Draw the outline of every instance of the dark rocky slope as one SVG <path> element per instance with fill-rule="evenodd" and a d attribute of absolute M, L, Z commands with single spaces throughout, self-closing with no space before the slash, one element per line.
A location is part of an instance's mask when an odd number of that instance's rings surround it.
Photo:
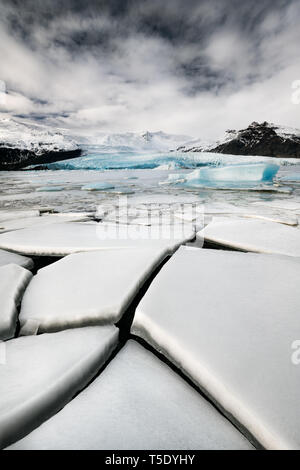
<path fill-rule="evenodd" d="M 300 158 L 300 131 L 279 126 L 265 122 L 261 123 L 253 122 L 248 128 L 237 131 L 235 130 L 228 130 L 225 136 L 222 140 L 209 145 L 201 145 L 201 142 L 188 144 L 177 149 L 183 152 L 210 152 L 237 155 L 242 155 L 265 156 L 281 158 Z"/>

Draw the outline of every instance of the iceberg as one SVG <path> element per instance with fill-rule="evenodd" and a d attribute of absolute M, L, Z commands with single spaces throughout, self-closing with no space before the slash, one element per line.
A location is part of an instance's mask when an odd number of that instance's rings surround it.
<path fill-rule="evenodd" d="M 0 267 L 0 340 L 6 340 L 12 338 L 15 334 L 17 318 L 17 308 L 19 305 L 24 292 L 32 277 L 31 272 L 24 268 L 15 264 L 10 264 Z"/>
<path fill-rule="evenodd" d="M 167 450 L 176 449 L 180 450 L 195 449 L 229 449 L 252 450 L 252 446 L 242 434 L 228 421 L 203 397 L 170 368 L 136 342 L 131 339 L 95 381 L 76 397 L 61 411 L 24 438 L 8 448 L 8 450 L 47 450 L 99 450 L 158 449 Z"/>
<path fill-rule="evenodd" d="M 270 449 L 300 449 L 300 418 L 299 395 L 300 379 L 299 368 L 293 362 L 293 345 L 300 329 L 300 302 L 299 289 L 300 267 L 299 259 L 281 256 L 181 247 L 164 266 L 153 282 L 137 308 L 131 332 L 141 337 L 175 364 L 206 394 L 211 397 L 217 406 L 241 429 L 249 436 L 253 436 L 263 447 Z"/>
<path fill-rule="evenodd" d="M 220 167 L 204 167 L 197 169 L 190 173 L 186 174 L 170 174 L 166 183 L 173 184 L 183 183 L 187 186 L 192 186 L 203 185 L 211 183 L 236 183 L 234 184 L 243 183 L 268 183 L 272 182 L 280 167 L 279 165 L 268 163 L 255 163 L 251 164 L 239 164 Z"/>
<path fill-rule="evenodd" d="M 112 326 L 104 327 L 91 327 L 75 329 L 56 333 L 12 339 L 6 342 L 6 362 L 0 366 L 0 448 L 6 447 L 24 436 L 50 417 L 60 409 L 95 376 L 98 371 L 108 359 L 118 342 L 118 329 Z"/>

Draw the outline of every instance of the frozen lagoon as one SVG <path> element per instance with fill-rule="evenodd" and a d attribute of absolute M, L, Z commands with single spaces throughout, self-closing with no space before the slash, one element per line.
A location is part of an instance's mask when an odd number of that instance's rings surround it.
<path fill-rule="evenodd" d="M 252 181 L 222 181 L 221 184 L 197 184 L 188 187 L 180 184 L 164 184 L 169 175 L 190 174 L 198 164 L 197 155 L 189 157 L 182 169 L 182 162 L 170 165 L 161 158 L 143 158 L 148 164 L 142 168 L 133 164 L 119 169 L 84 169 L 84 162 L 78 162 L 79 169 L 0 173 L 0 240 L 10 245 L 1 246 L 20 254 L 34 256 L 36 268 L 43 259 L 43 266 L 49 264 L 54 274 L 47 286 L 47 275 L 41 286 L 39 274 L 34 276 L 24 295 L 24 319 L 30 320 L 22 328 L 26 338 L 18 337 L 20 333 L 17 327 L 16 338 L 6 343 L 29 345 L 25 357 L 21 348 L 20 353 L 25 358 L 21 368 L 17 360 L 9 370 L 1 354 L 7 348 L 0 344 L 0 372 L 10 377 L 11 384 L 25 382 L 18 400 L 22 401 L 35 387 L 39 401 L 26 411 L 28 426 L 23 434 L 22 414 L 17 421 L 7 412 L 9 390 L 3 394 L 1 418 L 7 427 L 8 438 L 4 436 L 2 446 L 14 442 L 27 433 L 27 437 L 16 443 L 15 448 L 43 448 L 57 445 L 57 429 L 68 429 L 74 409 L 83 420 L 79 419 L 78 432 L 60 444 L 67 448 L 143 448 L 147 441 L 150 447 L 251 448 L 251 443 L 230 425 L 242 423 L 242 431 L 247 437 L 256 436 L 255 446 L 299 448 L 300 429 L 294 416 L 298 417 L 294 398 L 285 394 L 286 407 L 281 410 L 269 410 L 255 419 L 251 415 L 253 409 L 261 404 L 269 391 L 265 381 L 258 383 L 256 396 L 247 385 L 242 366 L 233 371 L 228 367 L 214 396 L 219 408 L 226 409 L 223 402 L 230 401 L 230 394 L 218 393 L 230 379 L 236 384 L 236 390 L 244 390 L 247 403 L 244 403 L 242 420 L 234 405 L 227 420 L 205 400 L 212 395 L 212 389 L 203 398 L 199 391 L 190 391 L 186 376 L 179 371 L 170 373 L 164 363 L 164 356 L 152 349 L 153 360 L 143 345 L 124 345 L 124 331 L 128 332 L 136 307 L 146 291 L 146 298 L 152 291 L 142 287 L 147 268 L 136 271 L 133 265 L 119 285 L 114 282 L 113 271 L 107 277 L 101 272 L 101 253 L 99 253 L 99 263 L 89 274 L 94 277 L 90 286 L 87 282 L 84 295 L 90 287 L 98 295 L 85 297 L 76 292 L 82 302 L 82 306 L 72 297 L 71 279 L 67 302 L 63 299 L 63 277 L 68 276 L 68 271 L 59 275 L 59 285 L 55 286 L 55 259 L 48 259 L 49 255 L 63 256 L 76 251 L 95 249 L 97 227 L 103 228 L 130 225 L 132 234 L 140 227 L 140 238 L 129 239 L 130 250 L 136 251 L 137 259 L 145 246 L 169 255 L 182 243 L 200 244 L 192 240 L 206 226 L 225 217 L 227 224 L 250 220 L 267 221 L 271 234 L 280 233 L 280 243 L 284 245 L 284 233 L 292 233 L 294 253 L 286 251 L 293 258 L 295 269 L 290 299 L 288 282 L 282 299 L 279 288 L 271 279 L 265 281 L 260 305 L 266 305 L 267 317 L 260 321 L 271 321 L 272 328 L 265 328 L 265 342 L 260 341 L 260 355 L 269 354 L 266 345 L 274 345 L 274 337 L 280 336 L 280 325 L 272 325 L 272 310 L 263 297 L 268 294 L 269 304 L 273 298 L 273 306 L 282 305 L 283 312 L 287 303 L 290 307 L 297 301 L 294 287 L 297 283 L 300 189 L 297 177 L 300 174 L 300 165 L 281 165 L 274 182 Z M 84 367 L 92 383 L 74 399 L 75 391 L 81 390 L 85 382 L 76 381 L 76 387 L 69 387 L 66 381 L 66 396 L 57 379 L 60 365 L 55 357 L 49 362 L 51 347 L 48 337 L 56 344 L 55 335 L 69 333 L 71 346 L 62 366 L 71 373 L 72 362 L 77 364 L 76 339 L 74 344 L 71 336 L 86 337 L 80 330 L 94 307 L 95 300 L 101 312 L 102 303 L 112 316 L 112 323 L 119 318 L 120 302 L 130 308 L 125 322 L 119 325 L 123 338 L 119 343 L 114 335 L 113 346 L 103 352 L 101 343 L 90 370 L 89 355 Z M 182 425 L 185 430 L 170 434 L 170 429 L 158 418 L 153 426 L 149 415 L 149 426 L 144 433 L 114 433 L 114 422 L 119 419 L 124 430 L 131 429 L 130 423 L 140 426 L 140 415 L 149 402 L 169 419 L 175 414 L 172 427 Z M 178 298 L 176 319 L 167 317 L 166 330 L 170 334 L 183 315 L 187 341 L 189 333 L 193 336 L 197 328 L 192 309 L 186 309 L 186 291 L 192 286 L 186 275 L 176 291 Z M 154 233 L 162 222 L 168 233 L 170 226 L 176 232 L 181 223 L 187 224 L 190 236 L 153 244 L 142 238 L 154 226 Z M 105 246 L 105 272 L 117 264 L 119 250 L 128 251 L 128 242 L 96 241 L 100 248 Z M 60 325 L 61 333 L 39 334 L 35 297 L 51 330 L 57 329 L 56 299 L 65 318 Z M 299 339 L 300 323 L 294 314 L 283 329 L 291 340 L 288 346 L 287 361 L 290 361 L 292 343 Z M 94 390 L 103 389 L 103 397 L 114 397 L 113 405 L 109 414 L 106 406 L 99 406 L 98 414 L 89 413 L 94 402 Z M 223 337 L 224 356 L 239 363 L 240 352 L 230 334 Z M 8 252 L 1 252 L 1 262 L 24 264 L 35 273 L 31 260 Z M 172 382 L 178 393 L 168 410 L 163 406 L 162 391 Z M 218 322 L 211 328 L 199 304 L 199 313 L 204 317 L 206 344 L 214 343 Z M 219 268 L 222 251 L 211 262 L 212 279 L 215 279 L 215 271 L 220 277 L 219 285 L 226 278 L 225 267 Z M 225 300 L 212 280 L 213 298 L 220 311 L 223 305 L 230 310 L 230 302 Z M 62 392 L 55 403 L 42 395 L 42 380 L 56 393 L 57 387 Z M 198 361 L 203 364 L 208 349 L 195 347 L 193 357 L 190 357 L 190 368 Z M 217 355 L 211 353 L 211 360 L 214 360 L 211 382 L 219 380 L 221 363 Z M 290 362 L 288 368 L 281 362 L 287 380 L 296 381 L 297 367 Z M 249 310 L 247 321 L 254 327 L 256 320 L 251 313 L 252 299 L 247 299 L 247 283 L 243 301 Z M 250 241 L 255 245 L 253 251 L 259 251 L 261 237 L 270 249 L 266 235 L 259 230 L 255 231 L 258 238 Z M 126 356 L 142 364 L 135 371 L 121 365 L 126 364 Z M 278 374 L 272 366 L 266 379 L 268 383 L 278 383 Z M 43 353 L 35 370 L 30 369 L 31 358 L 39 354 L 40 343 Z M 265 255 L 251 255 L 259 260 L 257 271 L 263 277 Z M 289 262 L 283 257 L 278 263 L 283 281 Z M 228 244 L 233 249 L 241 249 L 236 231 Z M 195 440 L 197 425 L 191 418 L 195 412 L 203 424 Z M 99 439 L 94 440 L 99 421 L 106 420 Z M 235 316 L 227 319 L 223 314 L 223 331 L 229 328 Z M 247 254 L 238 254 L 245 263 L 245 279 L 250 268 L 247 261 Z M 111 393 L 119 382 L 126 395 Z M 42 364 L 49 364 L 49 375 L 40 375 Z M 83 274 L 70 265 L 70 277 Z M 234 258 L 229 251 L 227 256 L 228 266 L 234 266 Z M 145 381 L 155 384 L 156 393 L 144 386 Z M 54 301 L 45 304 L 39 289 Z M 108 359 L 113 347 L 118 347 L 116 358 Z M 103 362 L 110 361 L 111 369 L 102 372 Z M 69 405 L 51 419 L 47 419 L 60 408 L 69 402 Z M 26 373 L 30 369 L 32 383 L 27 383 Z M 203 281 L 200 276 L 193 280 L 200 287 Z M 160 274 L 152 273 L 153 282 L 159 279 Z M 155 255 L 147 264 L 156 266 Z M 105 326 L 86 327 L 101 331 Z M 286 420 L 286 425 L 281 428 L 278 420 Z M 188 399 L 187 407 L 177 405 Z M 277 435 L 271 444 L 269 438 L 273 433 Z M 109 302 L 101 298 L 101 288 Z M 237 273 L 236 288 L 238 288 L 240 270 Z M 194 256 L 192 261 L 202 268 Z M 58 343 L 62 355 L 65 348 Z M 35 426 L 37 429 L 32 434 L 28 434 Z M 74 381 L 80 368 L 75 370 Z M 210 161 L 218 166 L 220 161 Z M 123 209 L 126 194 L 126 210 Z M 97 292 L 97 282 L 99 282 L 99 292 Z"/>

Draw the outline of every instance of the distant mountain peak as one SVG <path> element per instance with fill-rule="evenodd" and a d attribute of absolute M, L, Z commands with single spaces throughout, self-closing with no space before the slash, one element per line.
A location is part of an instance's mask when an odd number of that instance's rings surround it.
<path fill-rule="evenodd" d="M 214 142 L 207 143 L 199 141 L 193 141 L 177 148 L 178 151 L 187 152 L 206 152 L 221 153 L 235 155 L 266 156 L 282 158 L 300 158 L 300 130 L 269 123 L 265 121 L 261 123 L 254 121 L 247 128 L 239 130 L 234 130 L 230 129 L 226 131 L 224 137 Z"/>

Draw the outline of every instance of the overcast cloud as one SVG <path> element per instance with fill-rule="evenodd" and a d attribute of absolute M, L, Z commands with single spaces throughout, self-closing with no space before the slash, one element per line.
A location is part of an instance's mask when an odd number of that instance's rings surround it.
<path fill-rule="evenodd" d="M 58 1 L 54 0 L 10 1 L 0 0 L 0 79 L 6 83 L 6 101 L 0 100 L 0 113 L 41 121 L 55 127 L 65 127 L 76 133 L 92 135 L 99 132 L 152 131 L 160 130 L 205 138 L 217 137 L 226 129 L 244 127 L 254 120 L 261 121 L 265 120 L 300 128 L 300 105 L 292 102 L 292 83 L 300 78 L 300 2 L 296 0 L 203 0 L 72 0 Z"/>

